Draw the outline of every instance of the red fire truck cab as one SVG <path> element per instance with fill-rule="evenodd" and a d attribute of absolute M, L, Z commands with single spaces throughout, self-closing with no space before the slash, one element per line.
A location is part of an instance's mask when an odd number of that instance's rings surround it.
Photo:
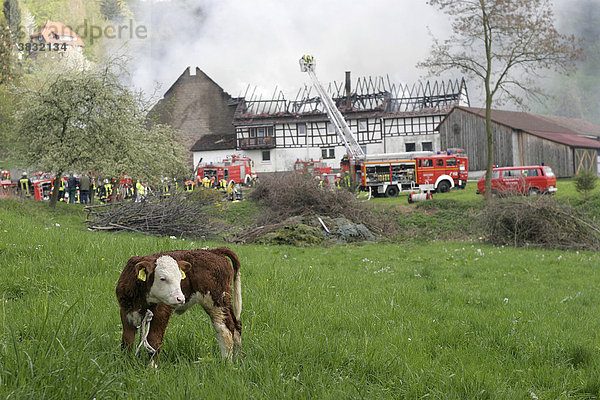
<path fill-rule="evenodd" d="M 205 177 L 212 179 L 216 182 L 218 182 L 224 179 L 228 184 L 232 182 L 235 184 L 249 184 L 256 175 L 252 173 L 252 162 L 249 157 L 233 155 L 228 157 L 221 162 L 202 164 L 197 167 L 196 172 L 196 179 L 199 184 Z"/>

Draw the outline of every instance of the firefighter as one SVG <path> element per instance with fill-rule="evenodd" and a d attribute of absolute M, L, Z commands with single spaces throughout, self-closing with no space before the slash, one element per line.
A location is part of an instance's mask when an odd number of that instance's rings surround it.
<path fill-rule="evenodd" d="M 225 192 L 227 187 L 227 181 L 225 179 L 221 179 L 219 182 L 219 190 Z"/>
<path fill-rule="evenodd" d="M 60 178 L 59 181 L 59 191 L 58 200 L 61 201 L 65 201 L 67 200 L 65 194 L 65 187 L 66 177 L 64 178 Z"/>
<path fill-rule="evenodd" d="M 5 169 L 0 172 L 0 180 L 10 180 L 10 172 L 7 170 Z"/>
<path fill-rule="evenodd" d="M 26 172 L 25 171 L 22 175 L 18 185 L 17 190 L 21 198 L 31 198 L 33 194 L 33 185 Z"/>
<path fill-rule="evenodd" d="M 335 187 L 339 189 L 340 187 L 341 189 L 342 181 L 341 174 L 337 173 L 335 179 Z"/>
<path fill-rule="evenodd" d="M 231 181 L 227 186 L 227 198 L 231 201 L 235 200 L 234 185 L 233 181 Z"/>
<path fill-rule="evenodd" d="M 210 179 L 210 187 L 213 188 L 215 187 L 215 179 L 216 178 L 212 177 Z"/>
<path fill-rule="evenodd" d="M 113 184 L 107 179 L 105 179 L 104 182 L 104 186 L 105 196 L 104 198 L 105 202 L 111 202 L 113 197 Z"/>
<path fill-rule="evenodd" d="M 146 189 L 145 185 L 140 181 L 138 180 L 136 183 L 136 198 L 135 202 L 140 202 L 145 199 Z"/>
<path fill-rule="evenodd" d="M 188 192 L 193 192 L 193 191 L 195 187 L 195 183 L 192 179 L 188 179 L 190 180 L 185 181 L 185 191 Z"/>
<path fill-rule="evenodd" d="M 97 192 L 97 187 L 96 178 L 94 177 L 92 177 L 91 181 L 91 185 L 89 195 L 89 201 L 90 205 L 93 205 L 94 203 L 94 198 Z"/>
<path fill-rule="evenodd" d="M 68 204 L 72 204 L 76 202 L 77 192 L 79 181 L 76 175 L 72 174 L 67 181 L 67 187 L 69 198 Z"/>
<path fill-rule="evenodd" d="M 242 199 L 242 191 L 241 186 L 240 184 L 236 184 L 234 187 L 235 200 L 233 201 L 241 201 Z"/>
<path fill-rule="evenodd" d="M 351 184 L 350 176 L 349 172 L 346 171 L 344 174 L 343 180 L 343 184 L 345 188 L 350 188 Z"/>
<path fill-rule="evenodd" d="M 162 183 L 162 188 L 163 196 L 170 196 L 171 194 L 171 186 L 169 181 L 168 178 L 163 178 Z"/>
<path fill-rule="evenodd" d="M 324 182 L 322 177 L 318 176 L 316 176 L 315 179 L 316 180 L 318 181 L 318 185 L 320 189 L 323 189 Z"/>
<path fill-rule="evenodd" d="M 202 180 L 202 184 L 203 188 L 209 188 L 210 183 L 210 179 L 209 181 L 208 177 L 204 176 L 204 178 Z"/>

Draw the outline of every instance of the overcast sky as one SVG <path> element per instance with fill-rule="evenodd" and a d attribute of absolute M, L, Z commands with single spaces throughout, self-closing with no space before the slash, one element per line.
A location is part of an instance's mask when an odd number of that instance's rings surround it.
<path fill-rule="evenodd" d="M 158 83 L 158 97 L 162 95 L 188 66 L 200 68 L 232 96 L 243 95 L 249 85 L 263 95 L 263 99 L 272 97 L 276 87 L 293 100 L 298 90 L 310 82 L 306 74 L 300 72 L 298 61 L 303 54 L 312 54 L 317 61 L 317 75 L 322 82 L 343 81 L 345 71 L 352 71 L 353 82 L 360 76 L 389 76 L 393 81 L 411 85 L 424 76 L 426 71 L 416 69 L 415 64 L 425 58 L 432 44 L 428 29 L 441 38 L 449 29 L 449 23 L 445 15 L 437 11 L 423 0 L 175 0 L 167 1 L 141 0 L 134 12 L 138 24 L 144 24 L 149 30 L 148 37 L 131 43 L 135 56 L 131 65 L 132 83 L 149 94 Z M 444 79 L 461 77 L 448 75 Z"/>

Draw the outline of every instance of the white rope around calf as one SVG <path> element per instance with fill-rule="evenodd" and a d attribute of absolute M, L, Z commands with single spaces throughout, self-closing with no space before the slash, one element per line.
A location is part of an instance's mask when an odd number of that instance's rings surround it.
<path fill-rule="evenodd" d="M 153 314 L 151 310 L 147 310 L 141 324 L 141 335 L 140 342 L 136 350 L 136 356 L 138 353 L 142 346 L 150 353 L 154 353 L 157 351 L 148 343 L 147 338 L 150 328 L 150 324 L 153 318 Z"/>

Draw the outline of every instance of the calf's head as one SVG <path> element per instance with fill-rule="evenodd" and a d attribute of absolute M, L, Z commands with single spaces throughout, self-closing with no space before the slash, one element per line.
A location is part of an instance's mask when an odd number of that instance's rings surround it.
<path fill-rule="evenodd" d="M 156 303 L 163 303 L 175 307 L 185 303 L 185 297 L 181 289 L 181 280 L 186 278 L 185 271 L 189 272 L 191 268 L 190 263 L 183 261 L 177 261 L 169 255 L 163 255 L 157 259 L 155 263 L 150 261 L 142 261 L 136 264 L 137 279 L 151 284 L 146 297 L 147 302 L 151 304 Z"/>

